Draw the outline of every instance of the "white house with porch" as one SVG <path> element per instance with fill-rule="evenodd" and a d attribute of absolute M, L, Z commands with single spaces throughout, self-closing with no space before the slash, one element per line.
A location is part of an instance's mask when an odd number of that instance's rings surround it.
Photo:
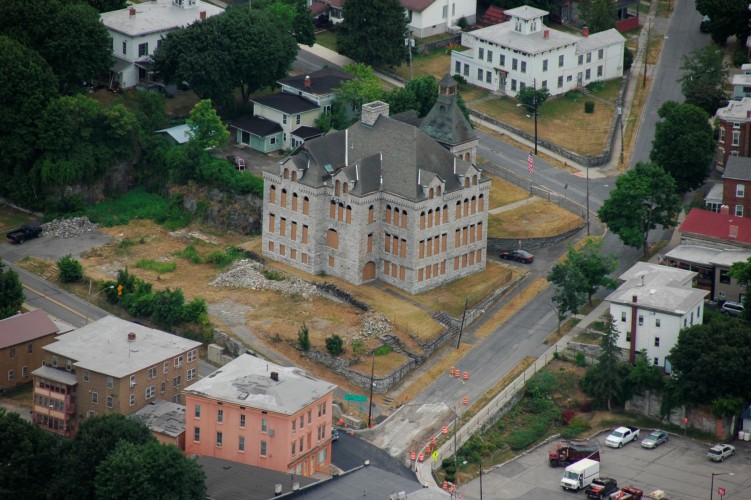
<path fill-rule="evenodd" d="M 637 353 L 644 350 L 650 364 L 662 367 L 668 374 L 671 370 L 668 358 L 670 351 L 677 342 L 679 332 L 684 328 L 703 323 L 704 298 L 710 293 L 706 290 L 694 288 L 694 280 L 699 273 L 692 271 L 643 262 L 638 262 L 618 278 L 624 283 L 605 299 L 610 305 L 610 313 L 614 320 L 618 333 L 617 346 L 629 352 L 629 358 L 632 363 Z"/>
<path fill-rule="evenodd" d="M 457 23 L 464 17 L 469 25 L 473 25 L 476 19 L 477 0 L 401 0 L 401 4 L 405 9 L 409 23 L 408 28 L 414 37 L 423 38 L 442 33 L 448 32 L 453 28 L 457 29 Z"/>
<path fill-rule="evenodd" d="M 161 43 L 162 39 L 172 30 L 185 27 L 195 22 L 222 13 L 223 8 L 198 0 L 153 0 L 131 5 L 127 8 L 100 14 L 100 19 L 109 32 L 112 41 L 113 63 L 111 69 L 110 86 L 124 89 L 140 84 L 147 85 L 153 82 L 153 62 L 151 57 Z"/>
<path fill-rule="evenodd" d="M 580 36 L 552 29 L 542 24 L 547 11 L 528 6 L 524 6 L 504 11 L 509 21 L 462 34 L 462 45 L 465 49 L 452 51 L 451 62 L 451 72 L 462 76 L 471 84 L 505 95 L 514 96 L 527 86 L 547 87 L 551 95 L 559 95 L 596 81 L 603 81 L 621 77 L 623 73 L 623 59 L 625 39 L 617 30 L 612 29 L 590 35 L 586 28 Z"/>

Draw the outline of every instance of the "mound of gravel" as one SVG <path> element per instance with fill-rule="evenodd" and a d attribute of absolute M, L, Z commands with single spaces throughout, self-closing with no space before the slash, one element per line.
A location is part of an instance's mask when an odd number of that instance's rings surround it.
<path fill-rule="evenodd" d="M 368 312 L 363 317 L 360 330 L 360 334 L 369 337 L 372 335 L 378 336 L 389 333 L 394 329 L 386 316 L 381 313 L 375 312 Z"/>
<path fill-rule="evenodd" d="M 210 283 L 211 286 L 244 288 L 254 290 L 272 290 L 288 296 L 298 295 L 308 300 L 319 294 L 317 289 L 311 284 L 297 278 L 288 276 L 278 271 L 272 271 L 277 276 L 284 276 L 284 280 L 268 279 L 263 273 L 265 266 L 253 260 L 247 259 L 235 262 L 229 271 L 220 275 Z"/>
<path fill-rule="evenodd" d="M 43 231 L 43 236 L 49 236 L 59 238 L 72 238 L 84 235 L 86 233 L 96 230 L 98 226 L 90 221 L 87 217 L 77 217 L 66 219 L 56 219 L 42 225 Z"/>

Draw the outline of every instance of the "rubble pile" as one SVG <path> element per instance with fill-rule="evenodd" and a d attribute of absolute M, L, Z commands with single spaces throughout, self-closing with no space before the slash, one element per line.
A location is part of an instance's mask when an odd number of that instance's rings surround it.
<path fill-rule="evenodd" d="M 272 290 L 288 296 L 298 295 L 308 301 L 318 294 L 317 289 L 311 284 L 297 278 L 285 275 L 283 280 L 269 279 L 263 274 L 266 268 L 260 263 L 249 259 L 236 261 L 229 271 L 220 275 L 210 283 L 211 286 L 244 288 L 254 290 Z M 273 271 L 274 275 L 280 275 L 279 271 Z"/>
<path fill-rule="evenodd" d="M 389 333 L 393 330 L 393 327 L 386 317 L 386 316 L 381 313 L 375 312 L 369 312 L 364 315 L 361 323 L 360 334 L 364 336 L 369 337 L 373 335 L 378 336 Z"/>
<path fill-rule="evenodd" d="M 60 238 L 69 238 L 78 237 L 90 232 L 96 230 L 98 226 L 90 221 L 87 217 L 76 217 L 67 219 L 56 219 L 42 225 L 43 231 L 43 236 L 48 236 Z"/>

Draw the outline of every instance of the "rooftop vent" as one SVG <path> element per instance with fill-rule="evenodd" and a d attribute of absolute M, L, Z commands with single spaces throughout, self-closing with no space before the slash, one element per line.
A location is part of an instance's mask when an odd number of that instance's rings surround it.
<path fill-rule="evenodd" d="M 134 342 L 136 339 L 136 334 L 133 332 L 129 332 L 127 336 L 128 343 L 129 342 Z"/>
<path fill-rule="evenodd" d="M 205 11 L 200 11 L 199 14 L 199 16 L 201 20 L 205 20 L 207 16 L 207 12 Z"/>
<path fill-rule="evenodd" d="M 136 15 L 136 9 L 134 7 L 130 7 L 132 8 L 129 8 L 129 16 L 132 17 Z"/>
<path fill-rule="evenodd" d="M 311 85 L 312 83 L 310 78 L 311 77 L 306 75 L 304 82 L 304 88 L 311 88 Z"/>
<path fill-rule="evenodd" d="M 278 372 L 273 372 L 273 370 L 270 374 L 271 379 L 275 381 L 277 381 L 279 380 L 279 376 Z"/>

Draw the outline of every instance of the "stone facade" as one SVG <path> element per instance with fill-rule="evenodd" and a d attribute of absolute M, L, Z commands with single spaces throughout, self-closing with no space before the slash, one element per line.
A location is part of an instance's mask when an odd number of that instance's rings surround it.
<path fill-rule="evenodd" d="M 308 142 L 277 167 L 264 171 L 264 190 L 263 252 L 266 257 L 283 262 L 313 274 L 329 274 L 358 285 L 378 278 L 410 293 L 418 293 L 484 269 L 487 231 L 487 210 L 490 182 L 475 165 L 455 156 L 444 146 L 415 126 L 389 117 L 387 103 L 377 102 L 363 105 L 362 120 L 349 128 Z M 473 159 L 475 153 L 462 150 L 463 154 Z"/>

